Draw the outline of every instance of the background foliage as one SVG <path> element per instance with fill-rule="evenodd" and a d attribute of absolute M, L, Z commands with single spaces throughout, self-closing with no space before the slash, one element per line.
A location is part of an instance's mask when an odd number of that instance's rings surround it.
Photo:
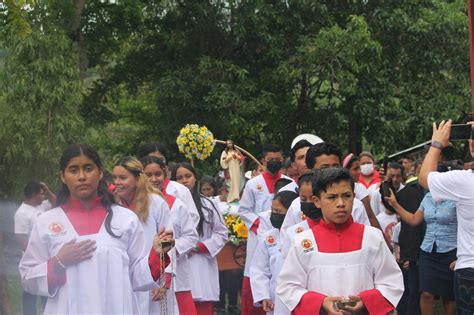
<path fill-rule="evenodd" d="M 379 155 L 394 152 L 429 139 L 431 121 L 450 117 L 458 119 L 470 110 L 469 58 L 467 9 L 465 0 L 447 1 L 435 0 L 414 2 L 394 1 L 225 0 L 189 1 L 158 0 L 100 1 L 70 0 L 9 0 L 0 5 L 0 124 L 0 191 L 3 196 L 18 197 L 25 182 L 34 179 L 52 182 L 56 179 L 57 164 L 61 150 L 74 141 L 87 141 L 100 149 L 109 166 L 121 155 L 135 154 L 140 143 L 157 139 L 169 145 L 174 159 L 182 159 L 174 143 L 180 128 L 187 123 L 205 124 L 220 139 L 231 138 L 238 144 L 258 154 L 259 144 L 270 142 L 280 143 L 287 148 L 296 134 L 304 132 L 314 133 L 353 152 L 369 149 Z M 216 164 L 212 156 L 201 168 L 211 170 Z"/>

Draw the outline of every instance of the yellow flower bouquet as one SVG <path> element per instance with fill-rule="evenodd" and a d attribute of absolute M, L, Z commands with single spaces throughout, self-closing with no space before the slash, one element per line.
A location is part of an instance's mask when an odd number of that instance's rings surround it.
<path fill-rule="evenodd" d="M 214 148 L 216 141 L 211 131 L 205 126 L 200 126 L 196 124 L 188 124 L 181 129 L 176 141 L 178 148 L 181 153 L 185 154 L 186 158 L 191 159 L 195 157 L 200 160 L 204 160 L 210 156 Z"/>
<path fill-rule="evenodd" d="M 248 230 L 244 223 L 240 217 L 229 213 L 225 214 L 224 215 L 225 224 L 228 230 L 228 238 L 230 242 L 237 246 L 242 241 L 247 239 L 248 235 Z"/>

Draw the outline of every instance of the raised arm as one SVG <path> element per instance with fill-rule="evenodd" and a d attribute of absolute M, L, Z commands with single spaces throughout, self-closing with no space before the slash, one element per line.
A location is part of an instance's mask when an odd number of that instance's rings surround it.
<path fill-rule="evenodd" d="M 419 177 L 419 182 L 424 188 L 428 189 L 428 177 L 429 173 L 437 170 L 438 164 L 441 154 L 441 149 L 447 145 L 449 141 L 449 137 L 452 123 L 451 119 L 446 122 L 443 120 L 437 127 L 435 122 L 433 123 L 433 127 L 432 142 L 431 146 L 423 161 L 420 172 Z"/>

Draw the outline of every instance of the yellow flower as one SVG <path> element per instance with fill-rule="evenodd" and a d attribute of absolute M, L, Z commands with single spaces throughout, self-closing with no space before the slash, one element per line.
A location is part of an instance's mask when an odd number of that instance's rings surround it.
<path fill-rule="evenodd" d="M 190 141 L 189 144 L 189 146 L 193 148 L 196 147 L 197 143 L 194 141 Z"/>
<path fill-rule="evenodd" d="M 182 129 L 182 133 L 187 134 L 189 134 L 190 130 L 188 127 L 186 127 Z"/>
<path fill-rule="evenodd" d="M 241 238 L 247 238 L 248 236 L 248 231 L 246 227 L 242 222 L 241 224 L 234 225 L 234 231 L 240 239 Z"/>

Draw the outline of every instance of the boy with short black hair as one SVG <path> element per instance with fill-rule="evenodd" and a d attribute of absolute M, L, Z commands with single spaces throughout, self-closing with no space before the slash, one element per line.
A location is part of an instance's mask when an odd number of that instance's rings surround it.
<path fill-rule="evenodd" d="M 320 223 L 311 229 L 296 235 L 280 274 L 276 292 L 284 304 L 295 314 L 319 314 L 324 311 L 330 314 L 341 314 L 341 310 L 356 313 L 365 309 L 370 314 L 386 314 L 394 310 L 403 293 L 403 280 L 401 272 L 394 258 L 388 248 L 380 231 L 372 227 L 354 223 L 351 215 L 354 198 L 354 184 L 348 172 L 341 169 L 330 168 L 319 171 L 313 182 L 313 201 L 316 207 L 321 208 L 323 217 Z"/>

